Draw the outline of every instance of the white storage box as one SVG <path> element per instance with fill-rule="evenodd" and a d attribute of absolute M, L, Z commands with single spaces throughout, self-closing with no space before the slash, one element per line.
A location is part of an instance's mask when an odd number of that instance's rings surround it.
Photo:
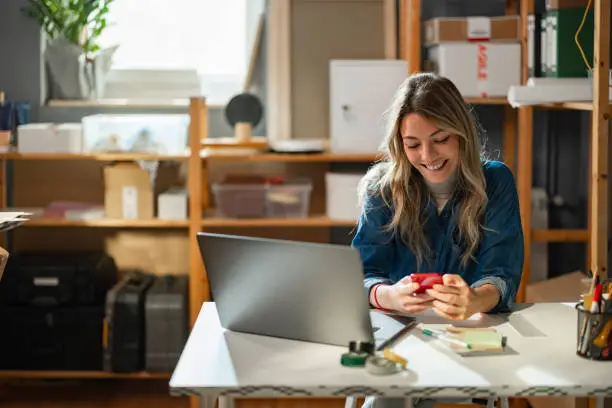
<path fill-rule="evenodd" d="M 54 144 L 56 148 L 56 153 L 65 153 L 78 154 L 83 152 L 83 131 L 81 123 L 65 123 L 57 125 L 56 130 L 56 139 Z"/>
<path fill-rule="evenodd" d="M 31 123 L 18 126 L 17 149 L 19 153 L 60 153 L 77 154 L 82 153 L 82 126 L 78 123 L 69 123 L 56 125 L 52 123 Z"/>
<path fill-rule="evenodd" d="M 99 152 L 136 152 L 173 155 L 180 155 L 186 152 L 188 138 L 189 116 L 182 114 L 150 114 L 110 115 L 100 114 L 87 116 L 82 119 L 84 139 L 84 151 L 88 153 Z"/>
<path fill-rule="evenodd" d="M 179 188 L 172 188 L 158 195 L 158 218 L 165 220 L 187 220 L 188 195 L 185 189 Z"/>
<path fill-rule="evenodd" d="M 326 173 L 325 177 L 326 181 L 326 206 L 327 216 L 332 219 L 345 220 L 358 220 L 361 213 L 361 208 L 358 195 L 358 187 L 359 183 L 365 174 L 354 174 Z"/>
<path fill-rule="evenodd" d="M 475 42 L 476 43 L 460 42 L 452 43 L 448 42 L 433 46 L 428 49 L 428 58 L 435 72 L 450 79 L 457 87 L 464 97 L 506 97 L 510 86 L 521 84 L 521 49 L 519 44 Z"/>
<path fill-rule="evenodd" d="M 380 146 L 384 139 L 386 123 L 383 115 L 391 103 L 395 93 L 408 74 L 408 69 L 406 61 L 398 60 L 331 60 L 330 65 L 330 151 L 337 153 L 352 153 L 371 154 L 378 153 Z"/>

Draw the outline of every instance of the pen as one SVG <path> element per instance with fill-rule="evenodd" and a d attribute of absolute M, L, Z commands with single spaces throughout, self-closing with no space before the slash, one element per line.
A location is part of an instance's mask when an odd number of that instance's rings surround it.
<path fill-rule="evenodd" d="M 426 335 L 440 339 L 469 349 L 471 349 L 471 345 L 467 343 L 449 336 L 443 333 L 434 331 L 427 329 L 421 329 L 422 333 Z"/>

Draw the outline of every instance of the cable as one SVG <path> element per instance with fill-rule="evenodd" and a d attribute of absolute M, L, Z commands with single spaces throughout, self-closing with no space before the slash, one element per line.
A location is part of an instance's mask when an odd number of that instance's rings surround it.
<path fill-rule="evenodd" d="M 580 44 L 578 37 L 578 36 L 584 25 L 592 2 L 592 0 L 588 0 L 588 3 L 585 10 L 582 21 L 577 30 L 575 34 L 574 40 L 587 67 L 589 72 L 592 72 L 592 68 L 588 61 L 586 57 L 583 49 Z"/>

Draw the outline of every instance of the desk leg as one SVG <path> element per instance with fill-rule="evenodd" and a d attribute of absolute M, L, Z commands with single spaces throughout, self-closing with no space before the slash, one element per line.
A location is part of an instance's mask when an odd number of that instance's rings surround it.
<path fill-rule="evenodd" d="M 349 396 L 345 398 L 345 408 L 356 408 L 357 402 L 357 397 Z"/>
<path fill-rule="evenodd" d="M 218 396 L 214 395 L 204 395 L 206 396 L 201 396 L 200 399 L 199 408 L 215 408 L 215 402 Z"/>
<path fill-rule="evenodd" d="M 411 397 L 405 397 L 404 402 L 404 408 L 414 408 L 413 402 L 413 398 Z"/>
<path fill-rule="evenodd" d="M 502 397 L 501 396 L 500 401 L 501 408 L 509 408 L 509 401 L 508 397 Z"/>
<path fill-rule="evenodd" d="M 218 408 L 234 408 L 234 398 L 230 396 L 222 396 L 218 397 Z"/>
<path fill-rule="evenodd" d="M 596 397 L 595 400 L 595 408 L 604 408 L 605 401 L 605 397 Z"/>

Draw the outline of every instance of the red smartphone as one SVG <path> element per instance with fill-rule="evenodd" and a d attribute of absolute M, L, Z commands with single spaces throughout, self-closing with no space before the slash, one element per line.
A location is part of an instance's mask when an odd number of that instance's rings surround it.
<path fill-rule="evenodd" d="M 411 282 L 419 283 L 419 288 L 413 293 L 424 293 L 428 289 L 432 289 L 434 285 L 439 284 L 443 284 L 442 274 L 438 273 L 418 273 L 414 274 L 411 274 L 410 277 Z"/>

